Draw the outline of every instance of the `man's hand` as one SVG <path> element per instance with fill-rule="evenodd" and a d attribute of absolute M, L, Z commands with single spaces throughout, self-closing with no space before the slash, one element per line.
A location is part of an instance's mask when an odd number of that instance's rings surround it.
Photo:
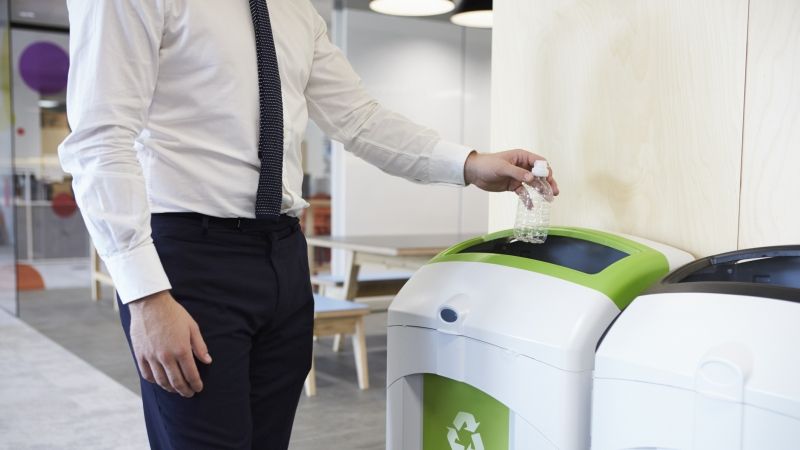
<path fill-rule="evenodd" d="M 533 177 L 531 170 L 535 161 L 546 159 L 538 155 L 521 149 L 516 149 L 503 152 L 486 154 L 474 152 L 467 159 L 464 169 L 465 183 L 473 184 L 482 189 L 490 192 L 515 191 L 520 187 L 522 182 L 533 182 Z M 557 184 L 553 177 L 551 168 L 548 180 L 554 190 L 554 195 L 558 195 L 559 191 Z"/>
<path fill-rule="evenodd" d="M 131 316 L 130 336 L 136 360 L 143 378 L 152 383 L 156 383 L 168 392 L 177 393 L 184 397 L 191 397 L 202 390 L 203 386 L 195 361 L 195 357 L 207 365 L 212 361 L 197 324 L 180 304 L 174 300 L 167 290 L 136 301 L 129 304 Z"/>

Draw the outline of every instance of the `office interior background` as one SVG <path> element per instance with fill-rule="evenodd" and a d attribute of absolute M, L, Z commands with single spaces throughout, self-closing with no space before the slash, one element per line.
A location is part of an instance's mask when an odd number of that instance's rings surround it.
<path fill-rule="evenodd" d="M 369 0 L 311 0 L 328 23 L 331 39 L 344 51 L 369 90 L 382 104 L 440 132 L 444 138 L 489 152 L 522 147 L 549 157 L 562 192 L 552 206 L 554 224 L 596 228 L 645 237 L 702 256 L 741 248 L 799 243 L 800 145 L 800 2 L 789 0 L 560 1 L 496 0 L 491 29 L 453 24 L 450 13 L 422 18 L 383 14 L 371 9 Z M 69 27 L 64 0 L 0 0 L 0 357 L 0 449 L 53 448 L 100 449 L 147 448 L 136 372 L 115 311 L 113 285 L 93 250 L 71 190 L 70 179 L 60 168 L 56 147 L 68 133 L 65 98 Z M 303 147 L 305 173 L 304 194 L 312 205 L 302 218 L 308 236 L 449 236 L 466 238 L 512 227 L 518 199 L 512 193 L 487 194 L 473 187 L 424 186 L 389 177 L 350 154 L 310 122 Z M 385 449 L 386 311 L 392 295 L 358 297 L 366 306 L 364 352 L 368 361 L 368 389 L 359 389 L 357 347 L 346 338 L 334 352 L 334 337 L 319 337 L 315 345 L 316 395 L 301 397 L 291 449 Z M 352 252 L 320 246 L 309 255 L 318 274 L 334 280 L 349 276 Z M 408 279 L 414 267 L 389 270 L 366 261 L 361 270 L 364 279 Z M 350 295 L 340 282 L 322 286 L 333 297 Z"/>

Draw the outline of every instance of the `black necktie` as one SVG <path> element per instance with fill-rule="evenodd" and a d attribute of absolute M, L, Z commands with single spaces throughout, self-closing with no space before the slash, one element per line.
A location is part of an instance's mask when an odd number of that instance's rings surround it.
<path fill-rule="evenodd" d="M 261 164 L 255 209 L 256 218 L 263 219 L 275 218 L 280 215 L 282 198 L 283 132 L 283 112 L 280 80 L 276 52 L 266 0 L 250 0 L 250 9 L 254 26 L 258 71 L 260 110 L 260 119 L 258 153 Z"/>

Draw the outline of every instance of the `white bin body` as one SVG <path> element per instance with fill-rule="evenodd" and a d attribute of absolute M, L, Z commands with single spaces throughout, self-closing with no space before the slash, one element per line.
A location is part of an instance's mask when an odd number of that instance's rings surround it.
<path fill-rule="evenodd" d="M 422 446 L 422 374 L 435 374 L 473 386 L 508 407 L 510 428 L 509 449 L 545 449 L 586 450 L 589 444 L 591 370 L 593 366 L 595 344 L 607 326 L 619 313 L 617 306 L 606 296 L 598 291 L 553 277 L 500 265 L 469 262 L 443 262 L 428 265 L 419 270 L 398 295 L 389 310 L 388 327 L 389 353 L 387 375 L 388 393 L 387 450 L 420 450 Z M 439 312 L 445 305 L 458 313 L 458 320 L 452 324 L 442 321 Z"/>
<path fill-rule="evenodd" d="M 597 353 L 594 377 L 592 423 L 592 450 L 800 450 L 800 303 L 765 298 L 703 293 L 662 293 L 643 296 L 634 301 L 616 321 L 603 340 Z"/>

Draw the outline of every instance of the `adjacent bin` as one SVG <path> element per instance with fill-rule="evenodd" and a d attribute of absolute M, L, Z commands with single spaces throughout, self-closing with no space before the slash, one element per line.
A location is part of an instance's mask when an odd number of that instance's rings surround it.
<path fill-rule="evenodd" d="M 387 448 L 391 450 L 469 450 L 544 449 L 587 450 L 589 442 L 591 384 L 596 344 L 608 326 L 635 297 L 671 270 L 693 259 L 687 253 L 649 241 L 585 229 L 553 227 L 545 244 L 534 244 L 512 241 L 510 230 L 466 241 L 443 252 L 420 270 L 407 283 L 394 300 L 388 312 L 387 425 Z"/>
<path fill-rule="evenodd" d="M 642 449 L 719 450 L 800 450 L 800 246 L 764 248 L 732 252 L 698 260 L 676 271 L 626 309 L 605 336 L 597 352 L 593 399 L 592 450 Z"/>

